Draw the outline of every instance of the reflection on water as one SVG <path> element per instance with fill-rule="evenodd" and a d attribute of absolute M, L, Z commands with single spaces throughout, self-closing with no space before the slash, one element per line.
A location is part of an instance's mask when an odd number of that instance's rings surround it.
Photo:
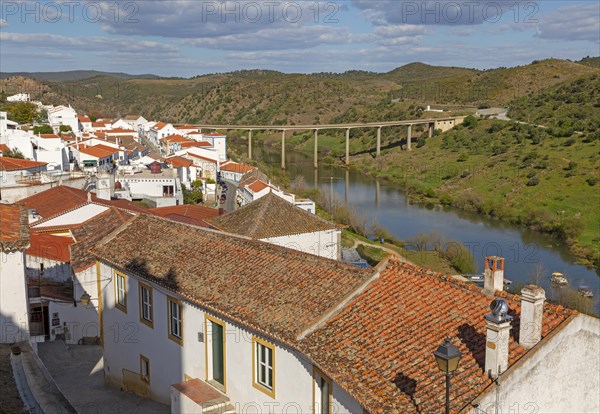
<path fill-rule="evenodd" d="M 287 152 L 288 167 L 287 172 L 291 178 L 301 174 L 307 183 L 317 186 L 325 191 L 334 191 L 350 205 L 388 229 L 394 236 L 402 240 L 411 240 L 419 233 L 437 232 L 443 234 L 447 239 L 460 241 L 473 251 L 479 270 L 483 271 L 484 256 L 496 255 L 504 257 L 506 265 L 505 272 L 506 277 L 516 283 L 524 283 L 531 282 L 537 263 L 543 265 L 544 273 L 541 283 L 548 297 L 553 297 L 556 293 L 549 280 L 551 272 L 561 272 L 568 278 L 570 286 L 576 288 L 581 285 L 589 286 L 597 298 L 600 287 L 600 279 L 595 271 L 575 263 L 566 246 L 547 236 L 491 218 L 449 207 L 416 205 L 412 205 L 396 185 L 379 181 L 358 172 L 329 166 L 321 165 L 318 170 L 313 169 L 313 159 L 301 153 Z M 270 166 L 279 166 L 279 154 L 259 151 L 255 154 Z"/>

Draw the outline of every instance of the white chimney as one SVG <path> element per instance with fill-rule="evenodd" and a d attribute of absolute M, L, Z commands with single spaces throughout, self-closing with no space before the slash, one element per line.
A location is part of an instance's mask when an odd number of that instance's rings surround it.
<path fill-rule="evenodd" d="M 113 173 L 105 172 L 101 172 L 97 174 L 96 185 L 96 196 L 101 199 L 106 200 L 111 200 L 115 190 L 115 177 Z"/>
<path fill-rule="evenodd" d="M 519 343 L 524 349 L 529 349 L 536 345 L 540 340 L 541 336 L 543 317 L 543 309 L 545 298 L 545 290 L 536 285 L 530 284 L 523 287 L 521 291 L 521 315 L 520 320 Z"/>
<path fill-rule="evenodd" d="M 485 360 L 485 372 L 491 378 L 496 378 L 508 368 L 509 345 L 509 341 L 512 317 L 507 314 L 509 309 L 507 304 L 502 298 L 497 298 L 490 304 L 491 314 L 485 315 L 487 332 L 486 337 Z"/>
<path fill-rule="evenodd" d="M 484 283 L 483 293 L 487 295 L 493 296 L 495 290 L 501 291 L 503 290 L 504 278 L 504 258 L 499 257 L 495 256 L 489 256 L 485 258 Z"/>

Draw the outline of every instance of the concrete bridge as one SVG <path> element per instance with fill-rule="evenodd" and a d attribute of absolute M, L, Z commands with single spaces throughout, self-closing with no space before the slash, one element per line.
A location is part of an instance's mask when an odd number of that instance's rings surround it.
<path fill-rule="evenodd" d="M 350 130 L 360 128 L 377 128 L 376 149 L 376 156 L 380 156 L 381 150 L 381 129 L 385 127 L 407 126 L 407 151 L 412 150 L 412 127 L 416 125 L 427 125 L 429 137 L 432 137 L 435 129 L 448 130 L 459 124 L 464 120 L 463 116 L 455 117 L 448 117 L 407 120 L 372 122 L 362 123 L 327 124 L 285 125 L 221 125 L 199 124 L 193 125 L 199 129 L 220 130 L 248 130 L 248 157 L 252 159 L 252 132 L 257 130 L 272 131 L 282 131 L 281 148 L 281 168 L 285 169 L 286 165 L 285 154 L 285 140 L 287 131 L 314 131 L 314 167 L 318 168 L 318 131 L 323 130 L 346 129 L 345 156 L 345 164 L 350 165 Z"/>

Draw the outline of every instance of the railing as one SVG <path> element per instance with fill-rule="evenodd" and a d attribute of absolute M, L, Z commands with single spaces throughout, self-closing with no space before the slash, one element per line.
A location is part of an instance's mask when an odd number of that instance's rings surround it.
<path fill-rule="evenodd" d="M 147 395 L 147 388 L 148 384 L 144 379 L 141 374 L 125 369 L 122 370 L 123 376 L 123 387 L 126 392 L 132 392 L 140 396 L 145 398 Z"/>

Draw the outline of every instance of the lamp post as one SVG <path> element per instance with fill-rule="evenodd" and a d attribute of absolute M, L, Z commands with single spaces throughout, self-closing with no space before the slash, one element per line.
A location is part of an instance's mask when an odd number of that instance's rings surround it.
<path fill-rule="evenodd" d="M 452 374 L 457 368 L 462 355 L 458 348 L 451 343 L 450 338 L 446 338 L 444 343 L 440 345 L 434 353 L 435 358 L 439 369 L 446 374 L 446 392 L 445 413 L 450 414 L 450 378 Z"/>

